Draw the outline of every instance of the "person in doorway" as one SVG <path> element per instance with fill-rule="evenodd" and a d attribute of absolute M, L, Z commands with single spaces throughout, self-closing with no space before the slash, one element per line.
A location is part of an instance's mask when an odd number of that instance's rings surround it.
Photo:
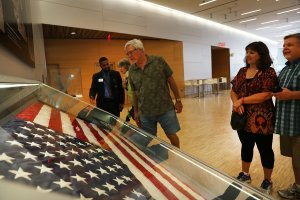
<path fill-rule="evenodd" d="M 160 124 L 171 143 L 173 145 L 179 148 L 180 146 L 179 138 L 176 133 L 180 130 L 180 127 L 176 113 L 181 113 L 183 107 L 175 81 L 172 75 L 173 73 L 170 67 L 162 57 L 151 55 L 147 55 L 142 42 L 137 39 L 129 40 L 125 45 L 125 53 L 133 64 L 130 68 L 129 73 L 129 81 L 131 85 L 134 96 L 133 100 L 134 110 L 134 115 L 137 125 L 147 132 L 153 135 L 157 135 L 157 123 L 161 123 Z M 170 95 L 169 85 L 175 97 L 175 106 Z M 149 141 L 144 143 L 146 146 Z"/>
<path fill-rule="evenodd" d="M 275 109 L 272 100 L 272 91 L 277 84 L 277 78 L 275 70 L 271 67 L 272 61 L 268 48 L 263 42 L 253 42 L 246 46 L 246 57 L 245 55 L 246 66 L 241 68 L 232 81 L 231 99 L 233 104 L 233 111 L 236 112 L 242 113 L 246 112 L 247 122 L 246 126 L 241 130 L 237 132 L 242 145 L 241 152 L 242 166 L 242 170 L 237 177 L 237 179 L 243 182 L 250 183 L 251 179 L 249 171 L 253 156 L 253 149 L 256 144 L 259 151 L 264 172 L 264 178 L 260 186 L 263 191 L 270 193 L 272 186 L 271 176 L 274 165 L 274 153 L 272 147 L 275 118 Z"/>
<path fill-rule="evenodd" d="M 279 85 L 282 91 L 279 90 L 278 92 L 274 93 L 276 100 L 276 114 L 275 133 L 280 134 L 280 146 L 281 154 L 292 158 L 292 163 L 295 180 L 295 183 L 286 189 L 280 190 L 278 192 L 279 196 L 289 199 L 300 199 L 300 112 L 299 114 L 300 108 L 300 33 L 284 36 L 283 53 L 284 56 L 287 60 L 286 65 L 281 71 L 279 75 Z"/>
<path fill-rule="evenodd" d="M 128 81 L 129 71 L 128 71 L 131 64 L 128 59 L 124 58 L 119 61 L 118 65 L 120 68 L 120 72 L 125 75 L 125 83 L 123 84 L 127 93 L 128 98 L 129 102 L 129 108 L 128 113 L 126 117 L 126 122 L 129 122 L 130 120 L 130 118 L 134 118 L 134 109 L 132 105 L 133 99 L 133 95 L 131 87 Z"/>
<path fill-rule="evenodd" d="M 109 60 L 105 57 L 100 57 L 99 62 L 101 68 L 100 72 L 94 74 L 92 78 L 92 82 L 89 94 L 90 102 L 95 105 L 99 108 L 104 110 L 120 118 L 120 113 L 123 108 L 125 97 L 124 89 L 122 85 L 122 79 L 119 72 L 110 69 Z"/>

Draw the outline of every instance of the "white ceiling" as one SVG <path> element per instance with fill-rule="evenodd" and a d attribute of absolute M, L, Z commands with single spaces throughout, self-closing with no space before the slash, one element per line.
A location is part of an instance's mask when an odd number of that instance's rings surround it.
<path fill-rule="evenodd" d="M 300 32 L 300 0 L 216 0 L 213 2 L 200 6 L 198 4 L 210 1 L 211 0 L 146 0 L 146 1 L 194 15 L 226 25 L 242 30 L 276 41 L 282 41 L 283 36 L 292 33 Z M 248 14 L 240 15 L 243 13 L 261 9 L 260 11 Z M 286 11 L 296 9 L 293 11 L 280 14 L 276 14 L 282 12 Z M 240 22 L 251 19 L 257 19 L 255 20 L 242 23 Z M 261 24 L 265 22 L 273 21 L 277 19 L 277 21 L 264 24 Z"/>

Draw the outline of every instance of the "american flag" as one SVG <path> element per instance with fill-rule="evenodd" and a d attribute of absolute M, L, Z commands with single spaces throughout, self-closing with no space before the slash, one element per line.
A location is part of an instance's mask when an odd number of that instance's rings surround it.
<path fill-rule="evenodd" d="M 60 192 L 74 196 L 83 199 L 122 199 L 126 200 L 137 199 L 204 199 L 201 195 L 179 179 L 165 168 L 161 166 L 129 141 L 112 131 L 108 131 L 102 127 L 95 124 L 80 119 L 44 104 L 38 102 L 31 105 L 17 115 L 16 118 L 9 121 L 1 127 L 6 131 L 0 135 L 0 179 L 3 178 L 31 185 L 37 189 L 49 192 Z"/>

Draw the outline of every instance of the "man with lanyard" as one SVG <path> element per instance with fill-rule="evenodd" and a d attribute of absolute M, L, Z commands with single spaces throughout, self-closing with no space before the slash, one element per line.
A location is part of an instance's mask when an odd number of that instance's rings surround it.
<path fill-rule="evenodd" d="M 120 113 L 123 108 L 125 97 L 124 89 L 122 85 L 122 79 L 119 72 L 110 69 L 110 65 L 108 60 L 106 57 L 102 57 L 99 59 L 99 63 L 102 70 L 100 72 L 93 74 L 92 82 L 89 95 L 90 97 L 90 101 L 92 104 L 96 104 L 97 107 L 106 111 L 120 118 Z"/>

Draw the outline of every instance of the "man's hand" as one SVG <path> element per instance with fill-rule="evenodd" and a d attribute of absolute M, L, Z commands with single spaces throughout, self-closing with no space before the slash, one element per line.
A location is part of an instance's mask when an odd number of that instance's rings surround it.
<path fill-rule="evenodd" d="M 139 116 L 137 111 L 136 110 L 135 108 L 134 110 L 134 119 L 136 123 L 139 128 L 141 127 L 141 124 Z"/>
<path fill-rule="evenodd" d="M 121 112 L 123 110 L 124 106 L 123 104 L 119 104 L 119 111 Z"/>
<path fill-rule="evenodd" d="M 289 100 L 293 99 L 293 91 L 290 90 L 286 88 L 282 88 L 284 89 L 282 91 L 277 93 L 273 93 L 273 96 L 277 98 L 275 99 L 282 100 Z"/>
<path fill-rule="evenodd" d="M 180 101 L 176 101 L 175 103 L 175 107 L 176 113 L 181 113 L 183 108 L 182 102 Z"/>
<path fill-rule="evenodd" d="M 96 102 L 94 98 L 90 97 L 90 102 L 92 105 L 96 105 Z"/>

